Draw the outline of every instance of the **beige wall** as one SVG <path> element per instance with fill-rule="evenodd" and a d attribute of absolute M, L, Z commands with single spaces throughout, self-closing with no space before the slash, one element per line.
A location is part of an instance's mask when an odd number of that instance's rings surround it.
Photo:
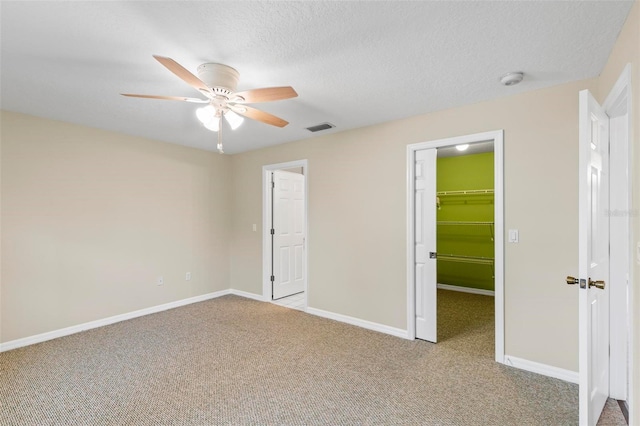
<path fill-rule="evenodd" d="M 230 192 L 227 183 L 230 172 L 230 158 L 203 151 L 9 112 L 1 112 L 2 182 L 2 270 L 1 341 L 4 342 L 223 289 L 229 288 L 229 258 Z M 164 286 L 156 286 L 156 278 L 164 276 Z M 186 271 L 192 272 L 192 281 L 185 281 Z"/>
<path fill-rule="evenodd" d="M 599 98 L 602 103 L 620 75 L 626 64 L 630 63 L 632 67 L 632 89 L 633 93 L 632 108 L 633 132 L 632 139 L 633 163 L 632 204 L 633 238 L 634 244 L 640 244 L 640 199 L 639 195 L 640 181 L 640 3 L 636 1 L 621 32 L 608 61 L 599 79 L 598 92 Z M 633 385 L 634 383 L 633 404 L 635 417 L 630 424 L 640 424 L 640 324 L 637 320 L 640 316 L 640 262 L 636 262 L 635 249 L 632 249 L 631 257 L 633 262 L 633 307 L 635 314 L 633 322 L 635 327 L 632 352 L 635 357 L 633 361 L 634 371 Z"/>
<path fill-rule="evenodd" d="M 597 80 L 588 80 L 477 104 L 240 154 L 232 156 L 233 184 L 233 209 L 231 287 L 261 295 L 261 232 L 252 232 L 250 224 L 261 223 L 261 169 L 263 165 L 308 158 L 309 208 L 309 306 L 406 330 L 406 145 L 414 143 L 498 129 L 505 129 L 505 226 L 520 229 L 520 244 L 506 244 L 505 298 L 506 354 L 529 360 L 577 371 L 577 301 L 575 290 L 563 283 L 566 275 L 575 274 L 577 267 L 577 92 L 585 88 L 596 90 Z"/>
<path fill-rule="evenodd" d="M 399 328 L 406 329 L 406 163 L 407 144 L 498 129 L 505 129 L 505 228 L 520 229 L 520 243 L 505 245 L 506 352 L 510 355 L 566 369 L 577 371 L 577 300 L 574 288 L 562 284 L 564 277 L 577 271 L 577 92 L 587 87 L 603 98 L 627 61 L 634 64 L 634 84 L 639 83 L 638 24 L 639 8 L 636 4 L 601 77 L 528 93 L 241 154 L 232 157 L 6 112 L 1 113 L 2 261 L 0 342 L 11 340 L 230 287 L 257 294 L 262 293 L 261 166 L 300 159 L 309 159 L 309 306 Z M 638 87 L 634 87 L 635 131 L 635 163 L 640 165 Z M 636 327 L 636 366 L 640 365 L 640 327 Z M 634 218 L 635 240 L 640 236 L 640 218 Z M 640 167 L 635 168 L 634 183 L 640 188 Z M 640 291 L 635 291 L 635 308 L 640 313 Z M 166 284 L 159 288 L 154 282 L 161 274 Z M 185 271 L 193 272 L 193 281 L 184 282 Z M 640 270 L 635 265 L 635 285 L 638 289 Z"/>

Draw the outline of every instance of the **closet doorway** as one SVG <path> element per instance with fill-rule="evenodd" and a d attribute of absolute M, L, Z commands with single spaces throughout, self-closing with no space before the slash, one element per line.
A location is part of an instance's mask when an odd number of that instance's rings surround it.
<path fill-rule="evenodd" d="M 495 272 L 494 246 L 495 242 L 494 185 L 494 152 L 493 141 L 488 141 L 449 147 L 437 147 L 436 170 L 436 231 L 437 253 L 437 285 L 438 289 L 490 296 L 494 296 Z"/>
<path fill-rule="evenodd" d="M 282 306 L 305 311 L 307 304 L 307 167 L 306 160 L 275 164 L 263 167 L 263 298 Z"/>
<path fill-rule="evenodd" d="M 495 330 L 495 360 L 502 363 L 504 358 L 503 286 L 503 131 L 497 131 L 416 144 L 408 147 L 407 163 L 408 169 L 408 275 L 408 333 L 410 338 L 418 338 L 434 342 L 444 335 L 448 338 L 462 330 L 466 320 L 475 327 L 481 322 Z M 448 326 L 438 330 L 439 306 L 442 324 Z"/>

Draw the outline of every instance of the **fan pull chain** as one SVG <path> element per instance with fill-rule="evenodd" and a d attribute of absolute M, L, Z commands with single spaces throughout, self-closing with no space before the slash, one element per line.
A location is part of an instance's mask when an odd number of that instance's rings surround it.
<path fill-rule="evenodd" d="M 223 124 L 222 120 L 222 116 L 221 114 L 219 118 L 218 135 L 218 139 L 217 148 L 220 154 L 224 154 L 222 140 L 222 130 Z"/>

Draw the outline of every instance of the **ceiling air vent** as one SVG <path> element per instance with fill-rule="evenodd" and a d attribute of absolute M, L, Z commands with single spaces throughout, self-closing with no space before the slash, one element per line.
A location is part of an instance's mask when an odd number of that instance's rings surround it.
<path fill-rule="evenodd" d="M 322 123 L 317 125 L 305 128 L 311 132 L 317 132 L 329 129 L 334 127 L 336 126 L 330 123 Z"/>

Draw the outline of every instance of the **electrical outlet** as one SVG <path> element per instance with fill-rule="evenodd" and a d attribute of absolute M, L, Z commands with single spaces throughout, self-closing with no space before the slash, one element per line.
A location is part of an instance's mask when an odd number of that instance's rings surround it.
<path fill-rule="evenodd" d="M 191 272 L 186 272 L 185 280 L 188 281 L 192 280 L 191 279 Z"/>
<path fill-rule="evenodd" d="M 163 276 L 159 276 L 157 279 L 157 284 L 158 286 L 162 286 L 164 283 Z"/>
<path fill-rule="evenodd" d="M 257 230 L 257 224 L 253 224 L 252 228 L 253 232 L 256 232 Z"/>

